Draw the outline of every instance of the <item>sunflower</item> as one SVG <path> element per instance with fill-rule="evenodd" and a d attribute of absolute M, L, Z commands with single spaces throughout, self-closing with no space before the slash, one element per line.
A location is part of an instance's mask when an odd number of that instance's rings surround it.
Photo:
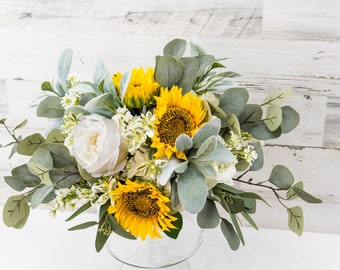
<path fill-rule="evenodd" d="M 166 88 L 161 88 L 160 97 L 155 97 L 156 101 L 156 107 L 154 113 L 156 117 L 154 124 L 155 130 L 155 134 L 152 140 L 151 148 L 157 148 L 157 152 L 155 154 L 155 158 L 162 158 L 166 156 L 169 160 L 174 152 L 178 158 L 186 160 L 185 153 L 177 150 L 175 146 L 175 142 L 178 136 L 182 134 L 185 134 L 192 137 L 199 128 L 204 124 L 203 121 L 206 115 L 206 111 L 203 105 L 202 99 L 195 94 L 189 92 L 182 96 L 182 90 L 176 86 L 174 86 L 169 90 Z"/>
<path fill-rule="evenodd" d="M 118 186 L 115 190 L 111 191 L 111 201 L 113 204 L 109 206 L 108 211 L 109 214 L 114 214 L 117 221 L 120 226 L 135 236 L 145 240 L 148 234 L 152 238 L 162 238 L 160 231 L 169 231 L 177 228 L 171 223 L 178 219 L 170 215 L 170 208 L 166 205 L 171 200 L 162 194 L 163 193 L 150 182 L 142 181 L 133 181 L 127 180 L 124 184 L 118 183 Z"/>
<path fill-rule="evenodd" d="M 153 96 L 158 93 L 157 92 L 160 85 L 154 80 L 154 71 L 151 67 L 147 67 L 146 73 L 142 67 L 138 69 L 136 68 L 131 71 L 131 75 L 130 80 L 128 86 L 124 95 L 124 102 L 127 107 L 132 108 L 141 108 L 145 105 L 153 104 L 154 100 Z M 112 80 L 119 94 L 120 94 L 120 83 L 122 76 L 122 74 L 118 72 L 112 76 Z"/>

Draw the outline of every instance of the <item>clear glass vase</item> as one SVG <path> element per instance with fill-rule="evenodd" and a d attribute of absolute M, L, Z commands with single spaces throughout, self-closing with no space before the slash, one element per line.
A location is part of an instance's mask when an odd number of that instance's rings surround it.
<path fill-rule="evenodd" d="M 121 270 L 153 269 L 172 270 L 188 270 L 189 266 L 187 262 L 187 259 L 194 255 L 200 247 L 203 240 L 203 230 L 196 224 L 196 216 L 185 213 L 183 215 L 183 227 L 177 239 L 172 239 L 164 235 L 164 238 L 152 239 L 147 239 L 143 241 L 139 239 L 135 240 L 131 240 L 112 234 L 105 245 L 108 251 L 114 258 L 123 263 Z"/>

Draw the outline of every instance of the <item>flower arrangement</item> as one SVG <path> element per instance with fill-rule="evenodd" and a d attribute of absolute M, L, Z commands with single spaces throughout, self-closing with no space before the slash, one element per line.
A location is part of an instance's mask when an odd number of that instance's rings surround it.
<path fill-rule="evenodd" d="M 283 89 L 268 95 L 261 104 L 248 104 L 249 92 L 230 80 L 240 75 L 227 69 L 222 63 L 225 59 L 218 59 L 208 54 L 198 45 L 190 43 L 192 56 L 184 57 L 187 47 L 186 40 L 174 39 L 165 46 L 162 56 L 157 56 L 155 68 L 137 68 L 125 73 L 110 73 L 101 61 L 96 64 L 93 82 L 81 81 L 71 72 L 72 52 L 69 48 L 61 55 L 58 65 L 58 77 L 52 82 L 44 82 L 41 87 L 45 95 L 37 107 L 37 116 L 55 119 L 55 125 L 48 131 L 46 136 L 36 133 L 23 138 L 15 134 L 16 130 L 24 126 L 26 120 L 11 130 L 6 123 L 6 118 L 0 121 L 14 140 L 5 146 L 13 146 L 11 156 L 16 153 L 29 157 L 27 163 L 12 169 L 11 176 L 4 177 L 5 182 L 16 191 L 25 193 L 9 197 L 3 209 L 3 220 L 7 226 L 17 228 L 24 227 L 31 209 L 47 203 L 53 215 L 66 208 L 75 210 L 68 220 L 72 220 L 93 206 L 100 206 L 98 221 L 89 221 L 70 228 L 74 230 L 98 226 L 95 248 L 100 251 L 112 232 L 131 239 L 169 237 L 176 239 L 181 230 L 183 210 L 197 215 L 197 223 L 202 229 L 220 227 L 231 249 L 236 250 L 244 241 L 240 225 L 242 219 L 257 230 L 257 225 L 250 215 L 256 212 L 256 201 L 267 203 L 259 194 L 235 188 L 232 183 L 239 182 L 270 189 L 282 205 L 287 209 L 289 228 L 300 236 L 303 230 L 303 214 L 300 206 L 287 207 L 284 201 L 299 198 L 310 203 L 321 203 L 321 200 L 304 191 L 302 182 L 295 183 L 292 173 L 283 165 L 274 165 L 268 180 L 260 182 L 244 179 L 247 172 L 260 170 L 264 162 L 262 147 L 264 140 L 276 138 L 295 129 L 299 122 L 299 113 L 289 106 L 281 106 L 291 94 L 291 89 Z"/>

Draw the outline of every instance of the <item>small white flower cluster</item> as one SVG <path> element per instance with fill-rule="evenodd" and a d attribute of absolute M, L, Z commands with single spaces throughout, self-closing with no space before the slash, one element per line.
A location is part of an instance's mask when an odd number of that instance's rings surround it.
<path fill-rule="evenodd" d="M 84 204 L 89 202 L 96 205 L 104 205 L 109 198 L 109 190 L 107 182 L 99 180 L 97 184 L 96 182 L 92 187 L 83 187 L 74 185 L 69 188 L 65 188 L 56 190 L 56 198 L 51 202 L 51 206 L 50 210 L 52 215 L 55 216 L 57 211 L 69 209 L 73 210 L 78 204 Z M 100 196 L 97 194 L 101 194 Z"/>
<path fill-rule="evenodd" d="M 241 136 L 239 136 L 233 132 L 231 130 L 230 135 L 231 135 L 229 139 L 227 140 L 225 144 L 228 149 L 237 157 L 237 160 L 244 160 L 251 165 L 254 160 L 257 159 L 257 154 L 255 150 L 254 149 L 254 145 L 252 145 L 253 138 L 250 133 L 241 131 Z"/>
<path fill-rule="evenodd" d="M 123 137 L 127 139 L 129 143 L 128 149 L 129 153 L 133 154 L 146 142 L 147 138 L 151 138 L 154 134 L 154 130 L 153 123 L 155 121 L 155 117 L 149 110 L 146 114 L 142 114 L 139 116 L 132 116 L 129 110 L 125 107 L 121 108 L 118 108 L 116 115 L 113 116 L 113 118 L 119 126 Z"/>
<path fill-rule="evenodd" d="M 67 76 L 66 81 L 66 85 L 68 89 L 69 89 L 79 84 L 80 82 L 80 81 L 79 77 L 77 73 L 69 73 Z"/>
<path fill-rule="evenodd" d="M 61 103 L 62 107 L 66 110 L 71 107 L 80 104 L 80 98 L 81 94 L 77 92 L 67 92 L 61 99 Z"/>

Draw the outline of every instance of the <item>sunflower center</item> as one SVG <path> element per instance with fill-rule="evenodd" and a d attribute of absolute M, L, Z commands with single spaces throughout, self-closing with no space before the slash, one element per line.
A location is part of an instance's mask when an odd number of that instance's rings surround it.
<path fill-rule="evenodd" d="M 124 198 L 124 203 L 127 209 L 134 214 L 141 218 L 152 218 L 158 216 L 158 211 L 159 213 L 160 208 L 157 203 L 157 199 L 154 198 L 154 199 L 149 196 L 152 192 L 149 188 L 139 191 L 126 193 L 125 197 Z"/>
<path fill-rule="evenodd" d="M 178 136 L 182 134 L 191 135 L 191 131 L 195 128 L 195 123 L 191 115 L 185 110 L 181 108 L 169 108 L 164 114 L 160 120 L 160 123 L 157 130 L 158 130 L 160 141 L 171 146 L 175 146 L 175 142 Z"/>

